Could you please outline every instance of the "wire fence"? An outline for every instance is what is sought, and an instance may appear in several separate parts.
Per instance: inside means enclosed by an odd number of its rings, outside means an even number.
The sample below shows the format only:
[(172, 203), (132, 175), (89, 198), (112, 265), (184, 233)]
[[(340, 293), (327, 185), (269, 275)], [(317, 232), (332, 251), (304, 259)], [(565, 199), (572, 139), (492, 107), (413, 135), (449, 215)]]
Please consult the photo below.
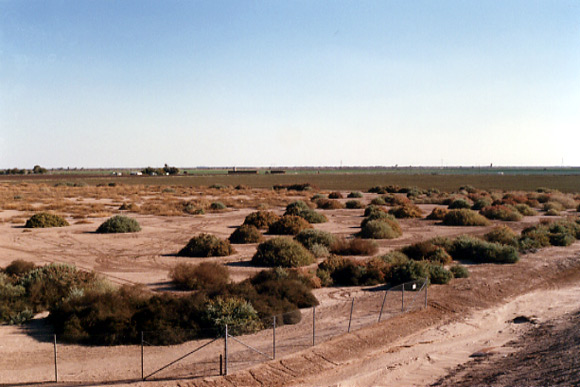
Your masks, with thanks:
[[(261, 321), (264, 329), (252, 334), (237, 334), (244, 328), (230, 325), (220, 330), (196, 331), (196, 335), (205, 339), (187, 341), (178, 345), (152, 345), (163, 341), (165, 331), (141, 332), (140, 343), (112, 347), (105, 344), (113, 341), (110, 334), (92, 338), (93, 346), (71, 344), (75, 338), (54, 335), (36, 331), (3, 335), (0, 344), (0, 385), (23, 385), (35, 383), (62, 382), (91, 384), (151, 380), (187, 379), (225, 375), (314, 346), (338, 336), (378, 323), (398, 314), (425, 307), (427, 303), (427, 280), (419, 280), (387, 289), (367, 292), (361, 296), (345, 300), (333, 301), (325, 305), (301, 310), (300, 316), (293, 312), (267, 318)], [(193, 332), (183, 331), (183, 337), (191, 337)]]

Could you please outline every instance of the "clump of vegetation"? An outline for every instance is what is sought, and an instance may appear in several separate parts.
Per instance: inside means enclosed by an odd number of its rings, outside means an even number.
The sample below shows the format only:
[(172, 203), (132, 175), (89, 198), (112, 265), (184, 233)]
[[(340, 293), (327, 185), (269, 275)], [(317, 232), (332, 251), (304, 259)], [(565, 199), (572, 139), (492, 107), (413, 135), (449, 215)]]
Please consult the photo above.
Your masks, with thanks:
[(212, 202), (210, 205), (210, 209), (213, 211), (221, 211), (226, 209), (227, 207), (224, 203), (217, 201), (216, 202)]
[(342, 193), (338, 191), (333, 191), (335, 192), (331, 192), (328, 196), (329, 199), (342, 199), (343, 197)]
[(399, 225), (396, 223), (387, 219), (383, 220), (371, 220), (365, 223), (362, 227), (359, 235), (363, 238), (372, 239), (393, 239), (403, 235)]
[(298, 200), (287, 205), (286, 208), (284, 215), (299, 215), (301, 212), (310, 210), (311, 209), (304, 201)]
[(472, 207), (472, 210), (474, 210), (478, 211), (483, 209), (483, 208), (491, 206), (493, 202), (491, 198), (487, 197), (481, 197), (477, 199), (476, 199)]
[(461, 198), (460, 199), (456, 199), (451, 202), (448, 207), (448, 209), (471, 209), (472, 205), (472, 204), (465, 199)]
[(309, 223), (314, 224), (320, 223), (324, 223), (328, 221), (328, 218), (324, 215), (319, 213), (314, 210), (310, 209), (302, 211), (298, 213), (298, 215)]
[(443, 264), (447, 264), (453, 261), (451, 257), (443, 247), (436, 245), (430, 241), (423, 241), (405, 247), (401, 249), (401, 252), (411, 259), (418, 261), (428, 261)]
[(347, 198), (357, 199), (358, 198), (363, 198), (363, 193), (359, 191), (352, 191), (354, 192), (350, 192), (347, 196)]
[(524, 203), (519, 203), (514, 206), (515, 210), (519, 212), (521, 215), (526, 216), (533, 216), (537, 215), (537, 211), (531, 208), (528, 204)]
[(387, 213), (387, 210), (380, 206), (371, 204), (372, 205), (367, 206), (364, 212), (364, 217), (368, 217), (374, 214), (383, 213)]
[(510, 227), (506, 226), (499, 226), (484, 235), (484, 239), (489, 242), (499, 243), (504, 245), (508, 245), (518, 247), (518, 237), (514, 231)]
[(418, 206), (410, 204), (404, 205), (393, 208), (388, 212), (393, 215), (397, 218), (420, 218), (423, 216), (422, 212)]
[(372, 199), (370, 203), (371, 205), (380, 206), (386, 206), (387, 204), (387, 203), (384, 197), (376, 197)]
[(394, 265), (391, 269), (388, 276), (389, 282), (392, 285), (399, 285), (404, 283), (413, 282), (417, 282), (429, 278), (429, 266), (427, 263), (418, 261), (410, 260), (406, 260), (408, 261)]
[(555, 246), (567, 246), (574, 242), (575, 239), (580, 239), (580, 223), (570, 220), (560, 220), (560, 221), (548, 223), (543, 223), (524, 229), (518, 242), (521, 250), (524, 251), (528, 251), (552, 245)]
[(303, 246), (299, 243), (287, 237), (276, 237), (264, 242), (259, 245), (255, 254), (252, 259), (252, 264), (257, 266), (278, 267), (296, 267), (308, 265), (315, 262), (314, 256)]
[(428, 265), (429, 275), (429, 279), (430, 283), (435, 284), (447, 284), (453, 278), (453, 274), (442, 266), (440, 265)]
[(120, 211), (126, 211), (137, 212), (139, 211), (139, 207), (137, 204), (133, 203), (123, 203), (119, 208)]
[(465, 266), (459, 265), (452, 265), (449, 270), (452, 273), (454, 278), (468, 278), (470, 274), (468, 270)]
[(426, 218), (426, 219), (431, 220), (443, 220), (448, 213), (449, 211), (448, 209), (440, 207), (435, 207), (432, 211)]
[(98, 233), (126, 233), (137, 232), (141, 230), (139, 223), (134, 219), (121, 215), (117, 215), (110, 218), (101, 224), (96, 231)]
[(235, 252), (228, 240), (223, 240), (211, 234), (202, 233), (190, 239), (190, 240), (186, 246), (178, 252), (177, 256), (194, 257), (228, 256)]
[(330, 247), (330, 252), (335, 254), (342, 255), (375, 255), (378, 251), (378, 246), (375, 241), (357, 238), (349, 239), (341, 238), (337, 238), (334, 242)]
[(365, 207), (363, 203), (358, 200), (348, 200), (347, 202), (346, 200), (345, 207), (348, 209), (361, 209)]
[(301, 184), (297, 184), (281, 185), (283, 184), (274, 185), (273, 188), (275, 190), (284, 190), (305, 191), (309, 191), (317, 188), (315, 186), (310, 184), (311, 183), (303, 183)]
[(301, 231), (308, 228), (313, 228), (306, 220), (299, 216), (293, 215), (285, 215), (280, 218), (275, 222), (270, 225), (268, 231), (270, 234), (285, 235), (296, 235)]
[(253, 212), (246, 216), (243, 225), (252, 225), (259, 229), (268, 229), (270, 226), (272, 224), (279, 220), (280, 217), (274, 213), (270, 211), (256, 211), (258, 212)]
[(484, 241), (480, 239), (468, 236), (461, 236), (454, 240), (450, 253), (455, 260), (468, 260), (480, 263), (516, 263), (519, 259), (518, 250), (512, 246), (489, 242)]
[(443, 225), (454, 226), (488, 226), (491, 222), (483, 216), (472, 210), (464, 209), (459, 209), (457, 210), (450, 210), (445, 216), (443, 220)]
[(543, 204), (543, 210), (546, 211), (546, 215), (555, 216), (559, 216), (560, 212), (564, 210), (564, 206), (561, 203), (553, 201), (549, 201)]
[(204, 318), (208, 321), (210, 325), (217, 327), (220, 333), (225, 332), (225, 326), (228, 325), (228, 332), (237, 335), (255, 333), (263, 328), (257, 312), (249, 302), (239, 297), (218, 297), (209, 301), (206, 306)]
[(229, 272), (227, 267), (214, 262), (202, 262), (201, 264), (197, 265), (186, 263), (179, 263), (169, 271), (169, 276), (173, 282), (180, 288), (189, 290), (212, 289), (224, 287), (229, 281)]
[(69, 226), (69, 223), (63, 218), (57, 215), (46, 212), (42, 212), (34, 215), (28, 219), (25, 225), (25, 228), (41, 228), (58, 227), (62, 227)]
[(301, 231), (296, 235), (295, 239), (305, 247), (310, 250), (317, 245), (321, 245), (329, 249), (333, 245), (336, 240), (336, 236), (328, 232), (320, 230), (314, 229), (306, 229)]
[(519, 221), (522, 219), (522, 215), (518, 212), (511, 208), (507, 206), (501, 205), (495, 205), (486, 207), (481, 210), (480, 213), (489, 219), (495, 219), (507, 221)]
[(341, 209), (345, 208), (345, 205), (341, 202), (336, 200), (326, 199), (318, 199), (316, 202), (317, 208), (322, 209), (330, 210), (335, 209)]
[(237, 244), (242, 244), (257, 243), (262, 242), (264, 238), (262, 234), (256, 227), (252, 225), (248, 225), (244, 224), (236, 229), (230, 236), (229, 239), (230, 243)]
[(334, 285), (343, 286), (370, 286), (379, 284), (385, 281), (385, 273), (388, 269), (388, 266), (380, 260), (355, 261), (347, 258), (335, 256), (331, 256), (320, 264), (317, 270), (317, 275), (321, 280), (324, 286), (330, 286)]
[(19, 259), (13, 261), (4, 269), (4, 273), (10, 276), (16, 277), (20, 277), (35, 269), (36, 265), (32, 262), (26, 261)]

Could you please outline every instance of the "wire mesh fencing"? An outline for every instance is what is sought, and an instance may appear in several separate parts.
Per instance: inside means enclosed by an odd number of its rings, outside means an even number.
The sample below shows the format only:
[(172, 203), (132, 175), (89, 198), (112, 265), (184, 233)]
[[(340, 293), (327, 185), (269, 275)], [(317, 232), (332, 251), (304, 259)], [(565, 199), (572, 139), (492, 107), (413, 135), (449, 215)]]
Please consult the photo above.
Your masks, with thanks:
[[(375, 289), (357, 297), (334, 301), (324, 305), (264, 318), (259, 326), (261, 330), (249, 334), (244, 326), (227, 325), (218, 329), (189, 331), (150, 331), (140, 332), (130, 339), (108, 335), (92, 336), (89, 346), (79, 338), (42, 333), (34, 335), (27, 331), (20, 334), (3, 335), (0, 345), (0, 385), (8, 385), (47, 382), (63, 382), (86, 383), (184, 379), (224, 375), (303, 350), (341, 335), (384, 321), (395, 315), (424, 307), (427, 302), (427, 280), (420, 280), (385, 289)], [(110, 346), (112, 342), (131, 342), (134, 344)], [(171, 345), (172, 342), (181, 342), (186, 337), (186, 342)]]

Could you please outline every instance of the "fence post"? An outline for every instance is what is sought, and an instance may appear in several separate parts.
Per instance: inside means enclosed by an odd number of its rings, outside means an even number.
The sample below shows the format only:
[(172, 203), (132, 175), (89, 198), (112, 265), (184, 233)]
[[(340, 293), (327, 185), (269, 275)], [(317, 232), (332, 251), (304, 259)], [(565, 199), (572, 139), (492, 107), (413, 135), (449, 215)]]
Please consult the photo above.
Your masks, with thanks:
[(58, 376), (57, 357), (57, 337), (55, 333), (54, 336), (54, 364), (55, 378), (55, 382), (58, 383)]
[(315, 320), (316, 308), (317, 307), (313, 306), (313, 318), (312, 325), (313, 329), (312, 334), (313, 334), (312, 339), (312, 346), (315, 346)]
[(429, 280), (427, 279), (426, 278), (425, 287), (425, 308), (427, 308), (428, 295), (427, 291), (428, 293), (428, 285), (429, 285), (427, 281)]
[(405, 288), (405, 284), (402, 284), (402, 300), (401, 298), (402, 304), (401, 311), (404, 312), (404, 298)]
[(350, 333), (351, 327), (352, 316), (353, 314), (354, 304), (355, 298), (353, 297), (351, 304), (350, 316), (349, 317), (348, 333)]
[(219, 359), (219, 368), (220, 366), (219, 371), (220, 369), (219, 374), (221, 377), (223, 374), (223, 354), (220, 354)]
[(389, 290), (386, 290), (384, 295), (380, 311), (378, 321), (379, 323), (381, 320), (381, 318), (382, 316), (385, 303), (388, 291)]
[(276, 316), (273, 316), (273, 354), (272, 358), (275, 359), (276, 357)]
[(229, 325), (225, 324), (225, 346), (224, 351), (225, 349), (224, 356), (225, 363), (224, 366), (224, 375), (228, 376), (228, 326)]
[(145, 332), (141, 331), (141, 379), (144, 380), (144, 333)]

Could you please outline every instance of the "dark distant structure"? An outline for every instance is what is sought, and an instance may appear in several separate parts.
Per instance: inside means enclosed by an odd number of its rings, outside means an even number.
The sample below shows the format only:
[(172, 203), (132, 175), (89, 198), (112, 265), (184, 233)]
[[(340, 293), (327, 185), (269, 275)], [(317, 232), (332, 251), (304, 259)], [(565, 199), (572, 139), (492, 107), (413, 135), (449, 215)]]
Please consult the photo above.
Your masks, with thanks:
[(231, 170), (228, 170), (228, 174), (253, 174), (257, 175), (258, 174), (258, 170), (254, 169), (242, 169), (240, 170), (235, 167)]

